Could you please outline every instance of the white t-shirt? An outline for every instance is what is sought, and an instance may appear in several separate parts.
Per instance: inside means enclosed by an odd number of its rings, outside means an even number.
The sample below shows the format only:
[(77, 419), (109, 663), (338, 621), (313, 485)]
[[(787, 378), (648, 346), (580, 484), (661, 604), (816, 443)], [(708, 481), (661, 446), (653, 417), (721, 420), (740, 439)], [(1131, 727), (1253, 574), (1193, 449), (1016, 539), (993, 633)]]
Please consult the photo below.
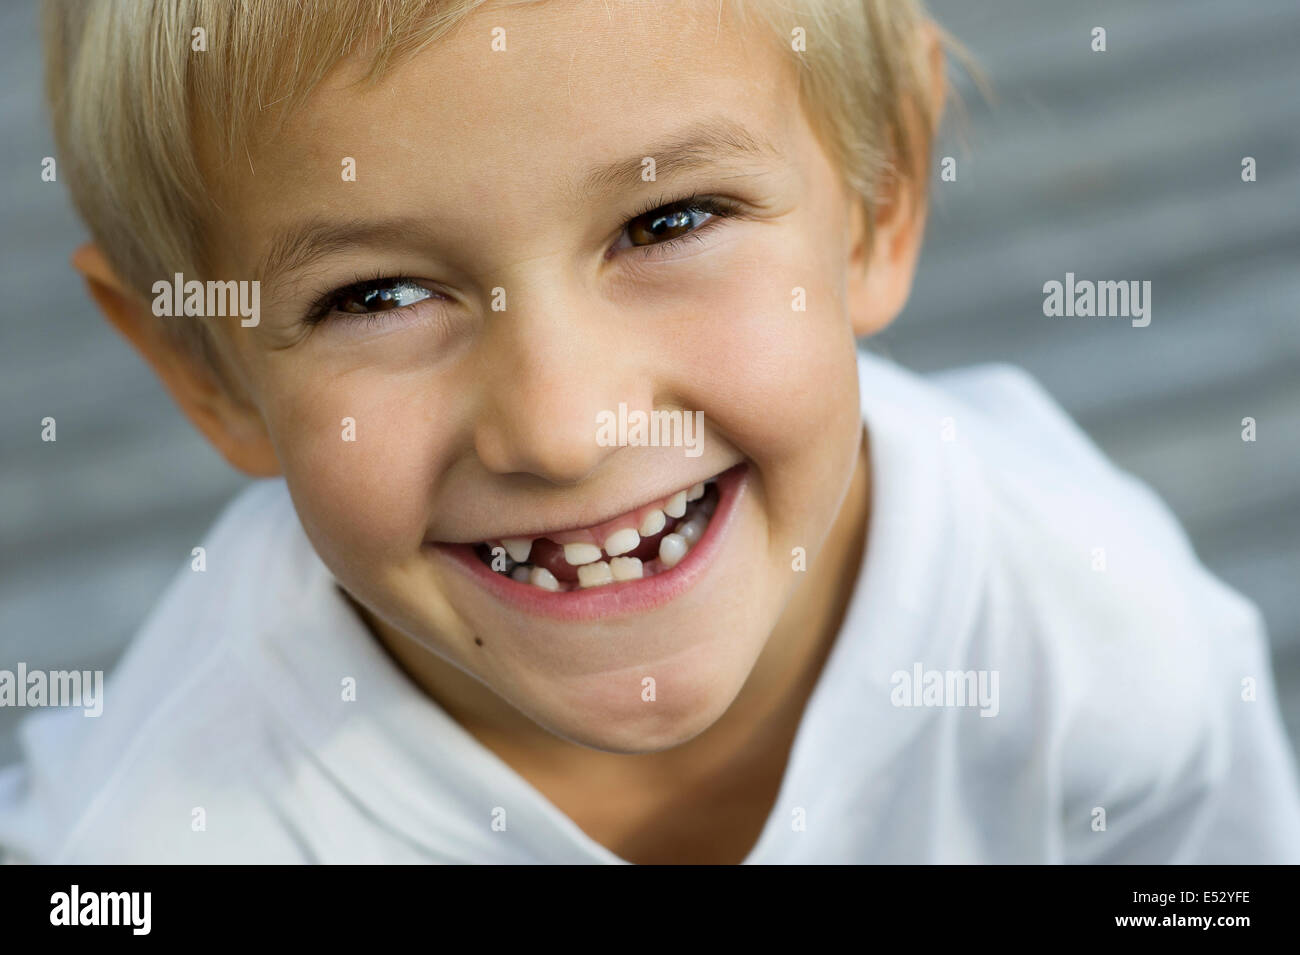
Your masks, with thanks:
[[(875, 356), (860, 358), (864, 416), (872, 448), (873, 502), (865, 559), (843, 626), (801, 721), (776, 803), (747, 863), (948, 862), (1300, 862), (1300, 804), (1294, 760), (1280, 721), (1260, 617), (1253, 606), (1202, 568), (1170, 513), (1145, 486), (1111, 466), (1030, 377), (1010, 367), (990, 365), (924, 379)], [(0, 842), (14, 862), (410, 862), (621, 863), (414, 686), (363, 627), (303, 534), (283, 483), (264, 480), (236, 498), (206, 538), (206, 573), (183, 567), (105, 685), (102, 717), (86, 718), (80, 710), (35, 710), (20, 728), (25, 762), (0, 773)], [(355, 678), (356, 701), (343, 702), (342, 680)]]

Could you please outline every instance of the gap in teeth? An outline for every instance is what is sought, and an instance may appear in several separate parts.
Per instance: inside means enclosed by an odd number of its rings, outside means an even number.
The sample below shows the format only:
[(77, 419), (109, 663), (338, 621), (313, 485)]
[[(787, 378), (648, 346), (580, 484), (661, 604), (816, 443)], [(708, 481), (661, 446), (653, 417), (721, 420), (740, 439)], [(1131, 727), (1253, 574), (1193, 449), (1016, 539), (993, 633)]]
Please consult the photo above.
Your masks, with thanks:
[[(563, 546), (564, 561), (576, 569), (578, 579), (574, 581), (559, 580), (548, 568), (527, 564), (535, 539), (529, 538), (502, 539), (498, 544), (487, 543), (479, 545), (480, 556), (491, 567), (493, 550), (498, 546), (506, 549), (505, 569), (494, 571), (515, 581), (552, 592), (566, 592), (651, 577), (674, 567), (683, 560), (706, 531), (717, 502), (716, 485), (710, 480), (670, 496), (663, 508), (649, 512), (638, 529), (627, 528), (616, 531), (608, 537), (603, 548), (590, 543), (570, 543)], [(660, 538), (657, 554), (648, 560), (625, 555), (641, 546), (642, 539), (661, 534), (666, 527), (670, 531)]]

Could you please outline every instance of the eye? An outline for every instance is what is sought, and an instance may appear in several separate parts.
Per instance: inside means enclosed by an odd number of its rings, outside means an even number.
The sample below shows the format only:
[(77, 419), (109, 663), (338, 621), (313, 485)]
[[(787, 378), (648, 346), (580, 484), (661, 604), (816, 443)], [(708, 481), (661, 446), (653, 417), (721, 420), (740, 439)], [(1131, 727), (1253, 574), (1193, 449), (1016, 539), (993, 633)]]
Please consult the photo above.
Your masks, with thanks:
[(704, 197), (690, 197), (667, 204), (659, 204), (628, 221), (615, 249), (634, 247), (666, 246), (699, 233), (711, 221), (735, 215), (735, 209), (728, 203), (720, 199)]
[(313, 306), (308, 316), (308, 322), (313, 324), (321, 322), (334, 313), (363, 316), (405, 308), (436, 296), (435, 292), (414, 280), (398, 276), (361, 281), (335, 290), (326, 294)]
[(396, 279), (380, 279), (350, 286), (334, 293), (333, 305), (337, 311), (358, 314), (364, 314), (401, 308), (430, 297), (433, 293), (412, 281)]

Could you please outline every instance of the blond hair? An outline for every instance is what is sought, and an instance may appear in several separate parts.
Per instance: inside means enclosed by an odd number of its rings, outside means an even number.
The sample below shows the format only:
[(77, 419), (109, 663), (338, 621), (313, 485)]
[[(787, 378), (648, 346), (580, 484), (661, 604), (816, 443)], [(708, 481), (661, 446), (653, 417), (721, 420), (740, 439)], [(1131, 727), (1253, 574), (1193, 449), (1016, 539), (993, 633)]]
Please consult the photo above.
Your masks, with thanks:
[[(339, 61), (355, 53), (369, 57), (368, 82), (439, 38), (486, 0), (332, 0), (307, 4), (297, 0), (45, 0), (46, 89), (59, 156), (76, 208), (121, 281), (143, 297), (156, 281), (178, 272), (200, 279), (209, 277), (202, 226), (218, 202), (201, 175), (197, 144), (200, 130), (220, 132), (207, 138), (224, 150), (221, 161), (229, 163), (245, 151), (255, 127), (298, 106)], [(800, 94), (806, 112), (845, 180), (872, 213), (881, 188), (894, 176), (924, 189), (934, 122), (924, 30), (928, 22), (919, 0), (717, 0), (733, 3), (742, 18), (755, 10), (799, 66)], [(190, 52), (194, 29), (206, 30), (207, 52)], [(172, 329), (203, 328), (203, 323), (168, 323)], [(806, 48), (797, 49), (801, 29)]]

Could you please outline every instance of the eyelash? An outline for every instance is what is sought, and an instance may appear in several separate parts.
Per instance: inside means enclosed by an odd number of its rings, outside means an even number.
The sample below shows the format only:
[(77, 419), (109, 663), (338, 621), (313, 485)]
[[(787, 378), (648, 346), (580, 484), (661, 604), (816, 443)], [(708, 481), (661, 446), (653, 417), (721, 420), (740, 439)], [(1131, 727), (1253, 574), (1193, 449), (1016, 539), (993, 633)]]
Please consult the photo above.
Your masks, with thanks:
[(312, 302), (303, 321), (309, 326), (319, 325), (335, 314), (346, 315), (346, 320), (351, 323), (359, 322), (366, 325), (377, 325), (387, 321), (393, 312), (402, 312), (430, 299), (425, 299), (399, 308), (362, 313), (342, 313), (337, 310), (336, 304), (348, 295), (363, 292), (376, 287), (393, 286), (405, 284), (420, 285), (433, 295), (441, 294), (421, 284), (422, 280), (403, 274), (394, 274), (383, 271), (376, 271), (365, 274), (357, 274), (352, 282), (324, 293)]
[(706, 213), (712, 216), (710, 220), (699, 227), (683, 235), (645, 246), (633, 247), (646, 255), (666, 254), (664, 250), (673, 248), (685, 240), (696, 239), (715, 222), (739, 216), (739, 207), (732, 201), (720, 197), (692, 195), (672, 200), (665, 196), (648, 203), (623, 223), (619, 237), (633, 221), (654, 212), (689, 211)]
[[(709, 214), (711, 218), (696, 228), (682, 235), (647, 245), (630, 247), (619, 252), (635, 251), (644, 256), (662, 255), (688, 240), (700, 240), (700, 234), (719, 222), (739, 215), (739, 207), (725, 198), (692, 194), (678, 199), (663, 197), (648, 203), (624, 221), (619, 232), (620, 239), (631, 223), (653, 212), (667, 213), (685, 211)], [(380, 284), (394, 286), (406, 283), (421, 286), (421, 281), (411, 276), (379, 272), (358, 276), (350, 283), (327, 292), (319, 297), (310, 306), (303, 322), (311, 326), (320, 324), (336, 312), (335, 304), (347, 295), (366, 291)], [(344, 313), (348, 322), (359, 321), (367, 325), (383, 323), (391, 317), (391, 313), (404, 311), (428, 300), (424, 298), (418, 302), (392, 309), (363, 313)], [(422, 286), (434, 294), (440, 294)]]

